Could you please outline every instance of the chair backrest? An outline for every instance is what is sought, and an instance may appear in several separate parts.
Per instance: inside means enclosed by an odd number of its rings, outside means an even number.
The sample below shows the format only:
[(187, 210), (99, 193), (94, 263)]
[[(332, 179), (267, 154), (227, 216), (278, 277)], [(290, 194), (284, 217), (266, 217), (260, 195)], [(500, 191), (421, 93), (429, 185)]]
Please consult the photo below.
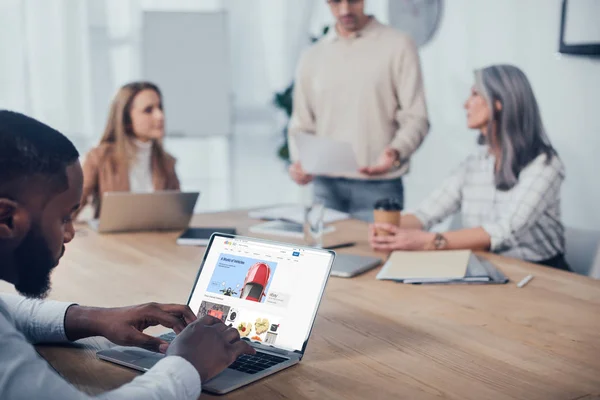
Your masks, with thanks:
[(565, 232), (566, 247), (565, 252), (565, 258), (567, 262), (575, 272), (584, 275), (593, 277), (597, 279), (600, 278), (600, 231), (566, 227)]
[[(576, 273), (600, 279), (600, 231), (589, 230), (569, 227), (565, 227), (565, 239), (566, 243), (565, 258), (567, 262)], [(462, 217), (459, 212), (451, 217), (448, 230), (458, 230), (462, 228)]]

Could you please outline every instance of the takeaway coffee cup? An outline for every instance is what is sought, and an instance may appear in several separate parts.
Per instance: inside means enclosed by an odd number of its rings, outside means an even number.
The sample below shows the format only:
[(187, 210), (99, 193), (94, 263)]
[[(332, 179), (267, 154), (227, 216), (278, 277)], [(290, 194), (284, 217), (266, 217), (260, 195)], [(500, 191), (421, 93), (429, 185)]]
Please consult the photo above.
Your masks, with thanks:
[[(374, 223), (386, 223), (398, 226), (400, 225), (400, 221), (402, 208), (402, 203), (399, 199), (393, 198), (385, 198), (377, 201), (374, 206)], [(376, 234), (383, 236), (389, 235), (388, 231), (376, 229)]]

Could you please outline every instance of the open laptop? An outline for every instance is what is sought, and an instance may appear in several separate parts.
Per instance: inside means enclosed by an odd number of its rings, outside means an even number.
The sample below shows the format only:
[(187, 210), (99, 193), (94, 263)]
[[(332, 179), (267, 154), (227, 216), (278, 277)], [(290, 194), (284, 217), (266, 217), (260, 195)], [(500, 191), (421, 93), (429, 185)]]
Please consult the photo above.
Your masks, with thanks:
[(188, 227), (197, 200), (200, 192), (160, 191), (148, 193), (116, 192), (108, 192), (104, 194), (99, 219), (90, 221), (90, 227), (100, 233), (160, 230), (182, 230)]
[[(300, 247), (294, 245), (224, 234), (214, 234), (211, 238), (187, 303), (197, 316), (211, 315), (236, 328), (243, 340), (248, 340), (258, 353), (253, 356), (243, 355), (215, 378), (201, 384), (204, 391), (219, 394), (223, 394), (297, 364), (303, 357), (335, 256), (334, 251)], [(133, 347), (115, 347), (97, 353), (98, 358), (145, 372), (165, 356)], [(169, 341), (175, 339), (175, 333), (171, 331), (159, 337)]]

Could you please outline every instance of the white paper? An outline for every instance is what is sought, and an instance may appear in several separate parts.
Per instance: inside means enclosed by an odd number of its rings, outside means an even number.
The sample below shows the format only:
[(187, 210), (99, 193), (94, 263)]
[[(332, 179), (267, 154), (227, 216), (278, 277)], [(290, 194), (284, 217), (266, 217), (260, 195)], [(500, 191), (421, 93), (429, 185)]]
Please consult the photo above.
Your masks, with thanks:
[(319, 137), (315, 135), (301, 132), (294, 135), (294, 138), (299, 155), (299, 159), (305, 172), (314, 175), (319, 175), (349, 173), (356, 173), (359, 168), (354, 151), (350, 143), (338, 141), (329, 138)]
[[(304, 208), (301, 206), (281, 206), (279, 207), (274, 207), (251, 211), (247, 214), (251, 218), (258, 219), (291, 221), (300, 224), (304, 224)], [(323, 222), (327, 224), (342, 220), (349, 219), (349, 214), (332, 209), (326, 208), (324, 213)]]
[[(302, 225), (300, 225), (283, 221), (270, 221), (249, 227), (249, 232), (256, 233), (297, 238), (302, 239), (304, 238), (304, 233)], [(323, 235), (331, 233), (335, 231), (335, 227), (331, 226), (328, 226), (323, 228)], [(291, 227), (285, 224), (295, 225)]]

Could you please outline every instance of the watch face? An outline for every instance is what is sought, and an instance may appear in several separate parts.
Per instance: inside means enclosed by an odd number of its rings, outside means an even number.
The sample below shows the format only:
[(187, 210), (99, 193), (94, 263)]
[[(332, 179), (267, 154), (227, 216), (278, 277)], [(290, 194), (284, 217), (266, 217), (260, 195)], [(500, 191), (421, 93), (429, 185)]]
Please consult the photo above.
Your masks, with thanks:
[(414, 40), (416, 44), (420, 47), (427, 43), (433, 36), (440, 22), (442, 13), (442, 0), (393, 0), (389, 2), (389, 19), (390, 25), (409, 34)]
[(437, 234), (434, 241), (435, 248), (438, 249), (444, 248), (446, 245), (446, 241), (445, 237), (440, 234)]

